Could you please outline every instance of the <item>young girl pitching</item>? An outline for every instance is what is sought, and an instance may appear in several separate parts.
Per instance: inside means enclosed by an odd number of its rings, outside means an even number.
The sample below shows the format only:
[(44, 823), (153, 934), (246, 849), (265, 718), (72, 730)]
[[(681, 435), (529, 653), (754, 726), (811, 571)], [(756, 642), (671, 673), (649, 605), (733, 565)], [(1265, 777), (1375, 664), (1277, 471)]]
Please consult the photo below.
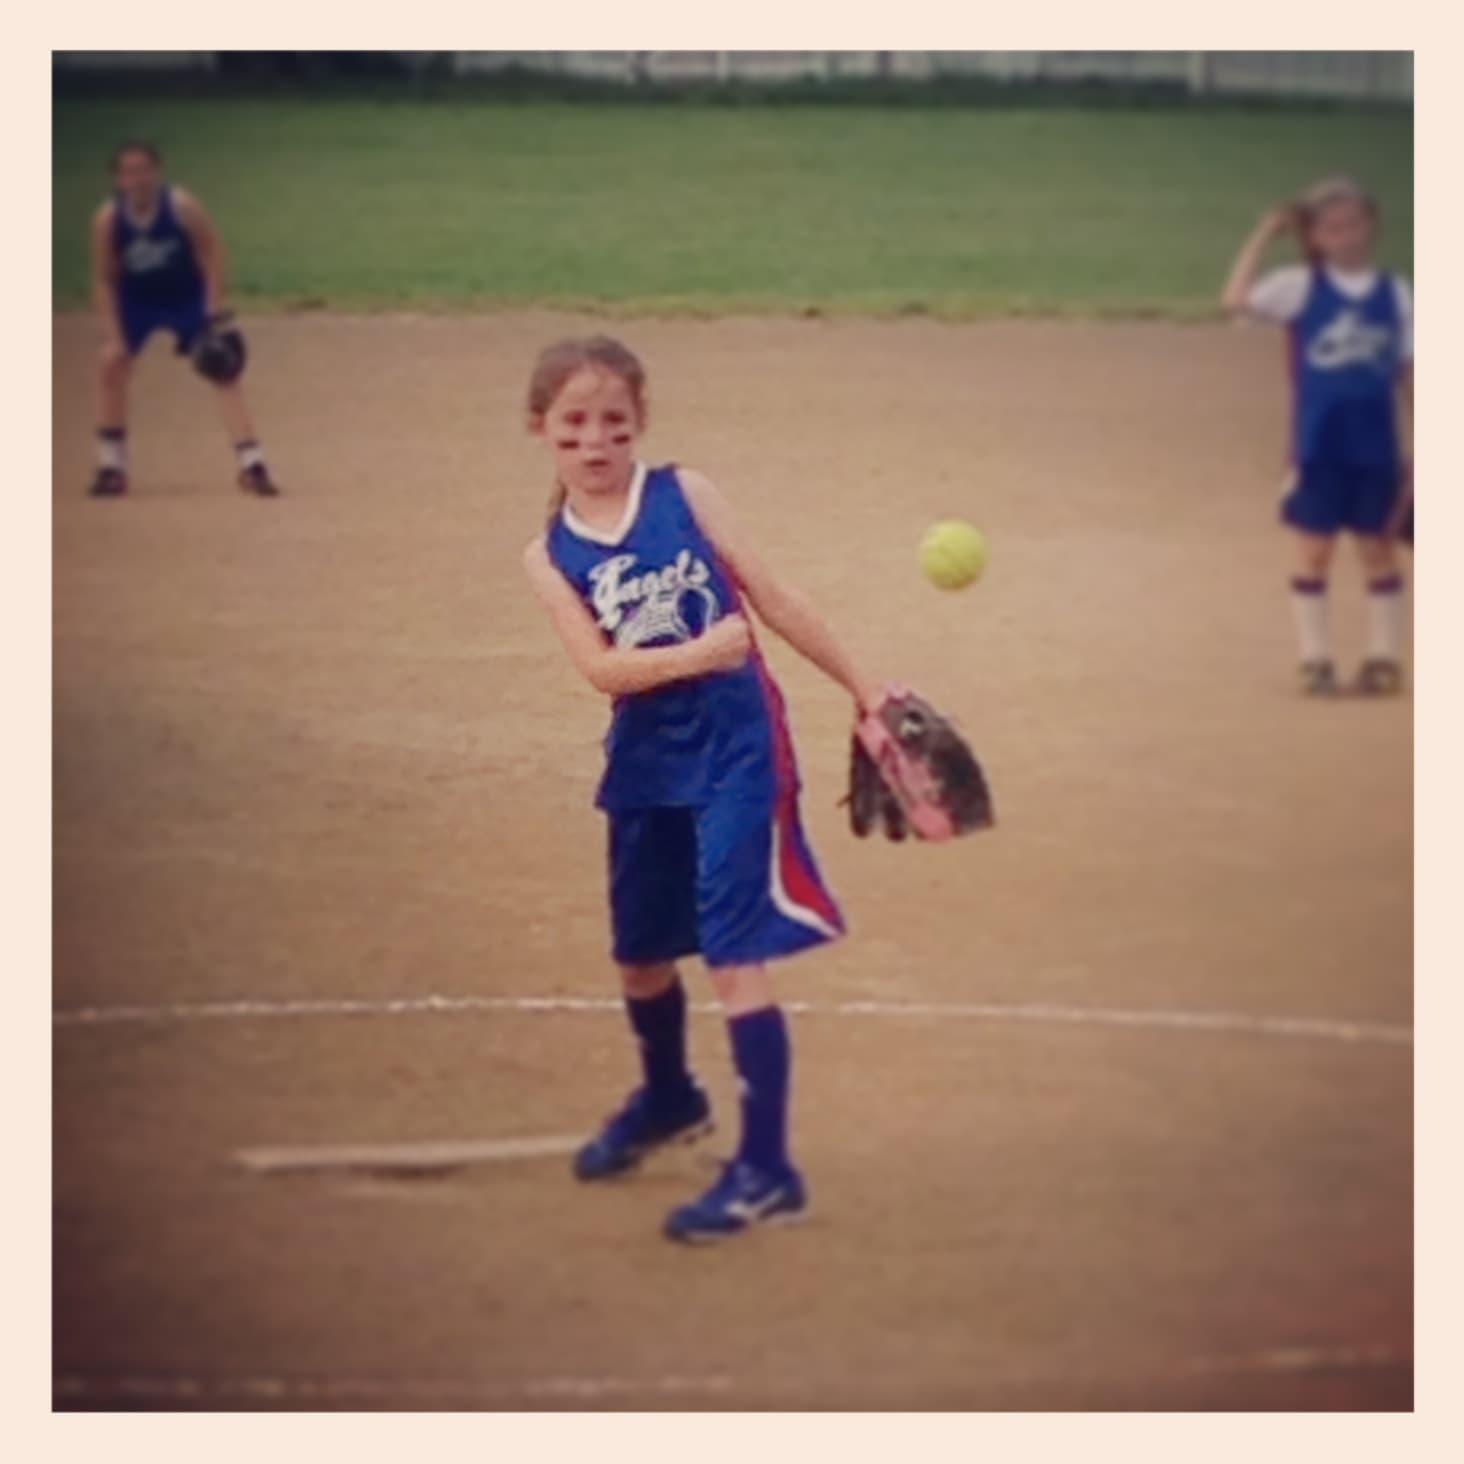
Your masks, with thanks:
[[(1411, 541), (1411, 476), (1400, 445), (1397, 405), (1399, 391), (1412, 404), (1412, 304), (1407, 283), (1377, 267), (1374, 254), (1379, 219), (1375, 201), (1353, 181), (1335, 177), (1312, 186), (1299, 201), (1272, 209), (1261, 219), (1234, 261), (1221, 298), (1227, 309), (1282, 323), (1289, 331), (1294, 400), (1292, 475), (1280, 513), (1296, 535), (1296, 566), (1291, 589), (1300, 648), (1302, 689), (1316, 696), (1337, 691), (1327, 617), (1327, 578), (1337, 534), (1346, 529), (1355, 535), (1369, 587), (1369, 649), (1355, 684), (1363, 694), (1393, 694), (1400, 689), (1404, 623), (1403, 586), (1395, 546), (1401, 532)], [(1294, 231), (1307, 259), (1257, 278), (1261, 258), (1271, 241)]]
[(546, 530), (524, 552), (526, 570), (574, 666), (613, 703), (605, 769), (596, 800), (609, 822), (609, 892), (614, 954), (643, 1068), (643, 1083), (575, 1157), (577, 1177), (591, 1181), (624, 1172), (657, 1146), (699, 1136), (710, 1129), (710, 1104), (688, 1068), (685, 1038), (686, 999), (675, 962), (699, 951), (726, 1013), (733, 1059), (741, 1082), (741, 1140), (735, 1157), (703, 1195), (666, 1216), (665, 1234), (680, 1241), (717, 1240), (761, 1221), (797, 1218), (807, 1207), (804, 1183), (787, 1152), (790, 1038), (764, 963), (832, 939), (844, 930), (840, 912), (818, 872), (797, 811), (798, 776), (781, 695), (759, 654), (743, 605), (865, 706), (879, 699), (808, 602), (769, 571), (715, 486), (699, 472), (676, 466), (648, 467), (634, 456), (646, 419), (646, 373), (626, 346), (604, 337), (560, 342), (541, 354), (528, 393), (528, 423), (552, 456), (557, 485)]

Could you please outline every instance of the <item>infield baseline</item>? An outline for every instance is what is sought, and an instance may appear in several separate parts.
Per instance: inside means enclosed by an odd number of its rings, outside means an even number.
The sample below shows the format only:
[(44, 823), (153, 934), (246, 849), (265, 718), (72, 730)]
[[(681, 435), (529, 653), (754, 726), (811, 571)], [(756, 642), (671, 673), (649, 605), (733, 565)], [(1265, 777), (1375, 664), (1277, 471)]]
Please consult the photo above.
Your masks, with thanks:
[[(1410, 1027), (1370, 1021), (1197, 1009), (1125, 1008), (1037, 1003), (957, 1003), (862, 1000), (816, 1002), (793, 1000), (781, 1004), (792, 1015), (901, 1019), (926, 1018), (1218, 1033), (1375, 1045), (1412, 1046), (1413, 1033)], [(92, 1006), (53, 1011), (53, 1026), (60, 1029), (111, 1024), (334, 1017), (380, 1017), (483, 1012), (550, 1013), (623, 1013), (623, 1003), (617, 998), (557, 996), (430, 995), (392, 998), (332, 997), (279, 1000), (245, 998), (221, 1001)], [(691, 1003), (692, 1011), (717, 1012), (716, 1003)]]

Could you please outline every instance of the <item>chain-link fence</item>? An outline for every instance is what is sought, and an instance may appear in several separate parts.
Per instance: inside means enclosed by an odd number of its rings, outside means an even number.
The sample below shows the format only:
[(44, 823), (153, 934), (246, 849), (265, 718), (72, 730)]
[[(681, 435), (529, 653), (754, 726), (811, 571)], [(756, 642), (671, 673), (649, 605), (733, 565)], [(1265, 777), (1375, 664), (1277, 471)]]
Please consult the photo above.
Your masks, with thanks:
[(961, 51), (668, 51), (612, 51), (508, 52), (463, 51), (453, 53), (453, 68), (461, 74), (479, 74), (516, 68), (558, 75), (627, 82), (775, 83), (824, 79), (896, 79), (916, 81), (958, 76), (1024, 83), (1098, 81), (1135, 84), (1169, 84), (1193, 94), (1250, 94), (1406, 101), (1413, 95), (1412, 53), (1407, 52)]
[(1162, 86), (1193, 95), (1244, 95), (1405, 102), (1413, 97), (1412, 52), (954, 51), (577, 51), (337, 52), (69, 52), (54, 53), (55, 70), (69, 74), (214, 72), (228, 77), (272, 73), (288, 76), (422, 74), (430, 71), (472, 77), (519, 71), (561, 78), (635, 85), (756, 85), (857, 80), (919, 82), (959, 78), (1021, 84), (1100, 83), (1135, 86)]

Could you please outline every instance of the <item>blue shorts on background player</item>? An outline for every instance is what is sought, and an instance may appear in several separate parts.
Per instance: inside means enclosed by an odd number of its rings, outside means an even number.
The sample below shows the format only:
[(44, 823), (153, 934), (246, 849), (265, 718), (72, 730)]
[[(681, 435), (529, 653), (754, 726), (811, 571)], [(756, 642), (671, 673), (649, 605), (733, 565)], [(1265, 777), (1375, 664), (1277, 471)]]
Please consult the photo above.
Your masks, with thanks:
[[(1333, 177), (1311, 187), (1300, 200), (1268, 211), (1241, 248), (1226, 283), (1222, 299), (1228, 309), (1280, 323), (1286, 328), (1294, 405), (1290, 468), (1280, 513), (1297, 538), (1297, 567), (1291, 585), (1304, 691), (1326, 696), (1338, 690), (1327, 615), (1328, 575), (1337, 533), (1354, 534), (1369, 584), (1370, 645), (1355, 684), (1365, 694), (1390, 694), (1401, 690), (1405, 608), (1395, 545), (1406, 529), (1411, 543), (1411, 476), (1398, 432), (1398, 396), (1412, 402), (1412, 301), (1407, 282), (1378, 268), (1373, 258), (1379, 218), (1374, 199), (1349, 179)], [(1278, 269), (1258, 279), (1259, 262), (1271, 241), (1290, 232), (1298, 234), (1307, 262)]]
[[(126, 440), (127, 396), (132, 364), (151, 336), (160, 332), (172, 336), (177, 354), (189, 354), (212, 317), (222, 316), (225, 287), (223, 248), (213, 223), (197, 198), (163, 180), (159, 150), (147, 142), (126, 142), (114, 151), (111, 165), (114, 193), (98, 209), (92, 221), (92, 291), (103, 332), (98, 381), (97, 470), (90, 491), (94, 497), (119, 497), (128, 491)], [(252, 424), (239, 380), (214, 383), (220, 412), (236, 449), (239, 486), (258, 497), (277, 496)]]
[(784, 704), (754, 641), (746, 607), (865, 706), (878, 698), (809, 603), (769, 571), (713, 484), (694, 470), (638, 462), (634, 449), (645, 424), (645, 375), (639, 360), (620, 342), (599, 337), (561, 342), (542, 353), (529, 386), (529, 423), (553, 456), (557, 484), (546, 529), (526, 550), (524, 566), (574, 666), (613, 703), (597, 805), (607, 816), (611, 947), (641, 1059), (642, 1083), (577, 1155), (575, 1172), (586, 1181), (624, 1173), (655, 1147), (700, 1136), (711, 1126), (710, 1106), (686, 1062), (686, 999), (675, 962), (699, 953), (726, 1012), (732, 1055), (741, 1085), (741, 1138), (736, 1155), (705, 1194), (668, 1214), (663, 1228), (672, 1239), (716, 1241), (758, 1222), (798, 1218), (808, 1204), (803, 1182), (788, 1153), (787, 1123), (791, 1054), (787, 1024), (773, 994), (766, 963), (838, 937), (845, 923), (815, 864), (798, 815), (799, 780)]

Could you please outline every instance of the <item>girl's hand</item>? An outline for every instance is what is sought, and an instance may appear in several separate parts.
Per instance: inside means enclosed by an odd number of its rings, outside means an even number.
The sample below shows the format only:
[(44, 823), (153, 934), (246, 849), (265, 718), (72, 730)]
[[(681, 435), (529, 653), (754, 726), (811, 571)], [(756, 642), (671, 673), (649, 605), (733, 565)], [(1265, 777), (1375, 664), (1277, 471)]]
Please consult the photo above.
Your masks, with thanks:
[(1414, 498), (1413, 465), (1411, 460), (1405, 460), (1401, 465), (1400, 478), (1400, 490), (1389, 520), (1385, 533), (1390, 540), (1399, 538), (1412, 510)]
[(732, 614), (718, 621), (699, 638), (697, 644), (705, 655), (707, 671), (728, 671), (736, 669), (745, 663), (750, 653), (752, 642), (750, 629), (745, 618), (739, 614)]
[(1301, 210), (1297, 204), (1288, 200), (1268, 210), (1262, 217), (1262, 226), (1269, 237), (1280, 238), (1289, 233), (1300, 231), (1302, 221)]

